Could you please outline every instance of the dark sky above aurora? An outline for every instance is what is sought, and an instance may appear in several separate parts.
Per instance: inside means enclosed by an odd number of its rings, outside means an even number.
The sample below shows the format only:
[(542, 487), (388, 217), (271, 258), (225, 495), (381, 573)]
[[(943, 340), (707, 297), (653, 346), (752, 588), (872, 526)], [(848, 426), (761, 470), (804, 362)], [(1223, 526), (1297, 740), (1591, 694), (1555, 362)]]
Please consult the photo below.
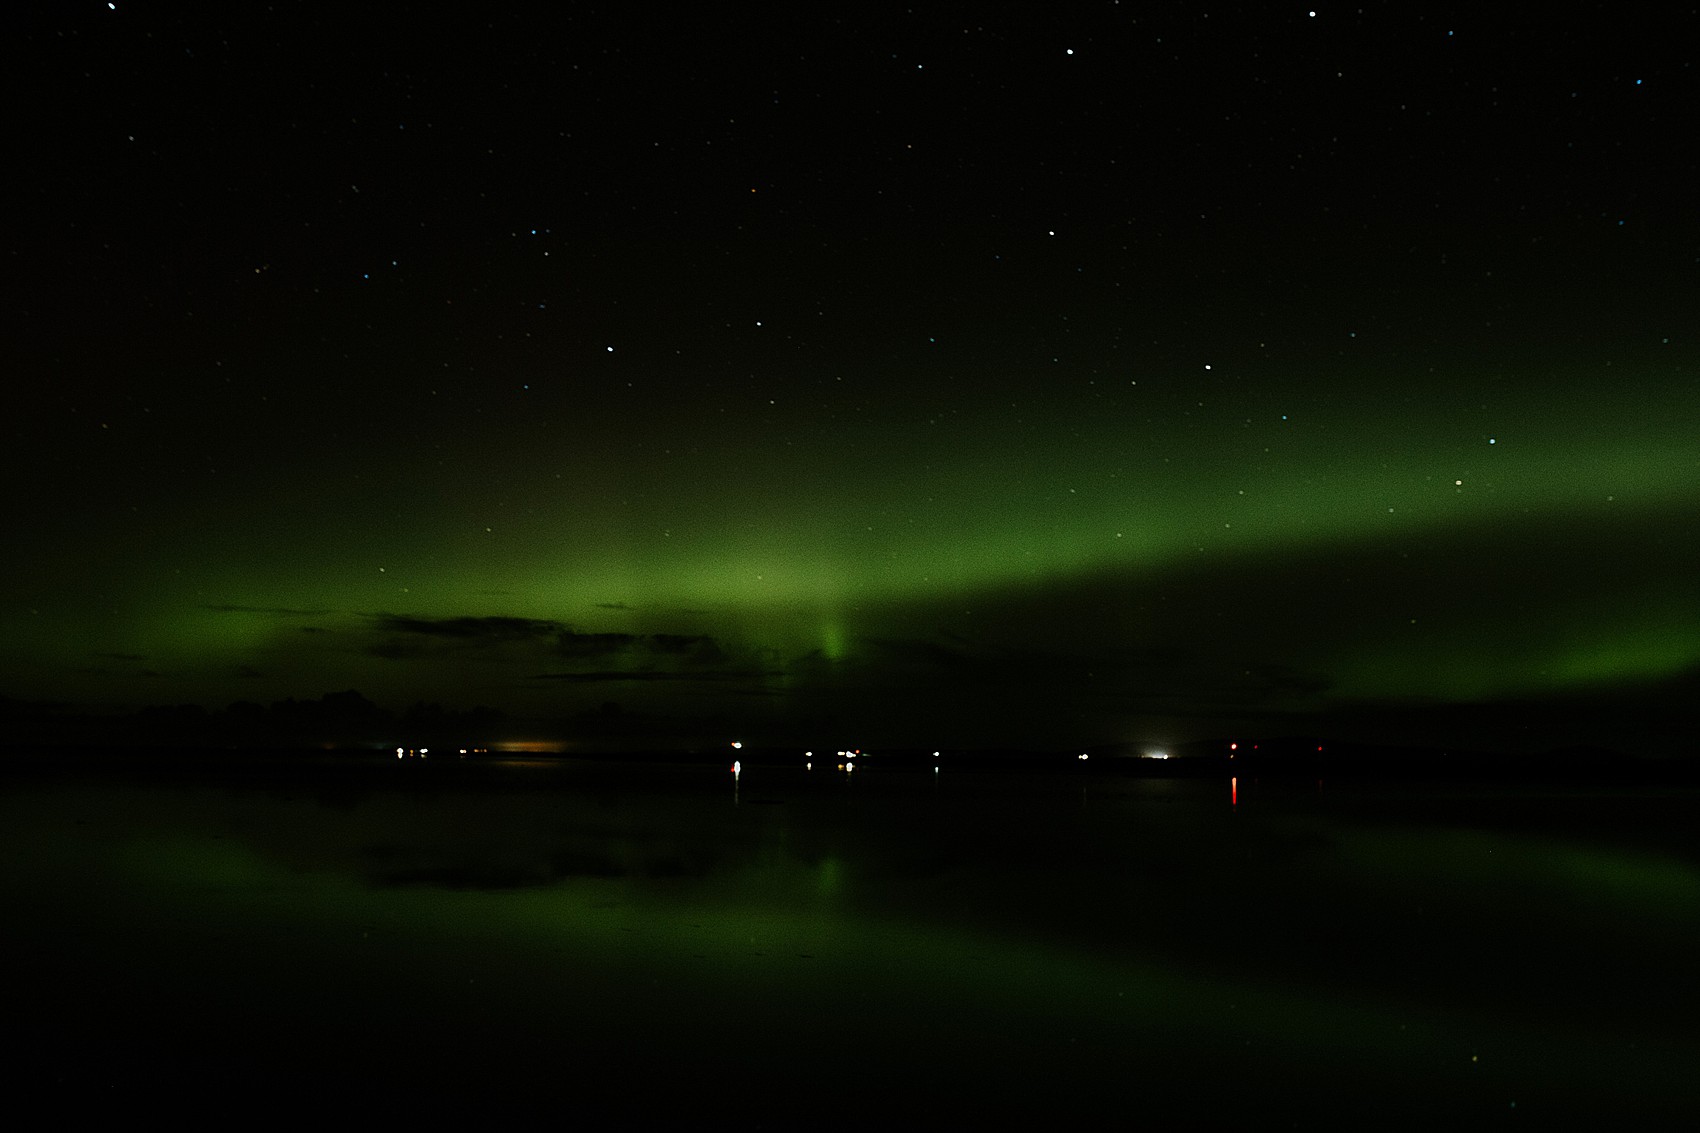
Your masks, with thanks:
[(1668, 742), (1700, 668), (1699, 214), (1699, 18), (1566, 10), (1532, 24), (1473, 5), (863, 5), (669, 15), (618, 5), (193, 7), (122, 1), (8, 11), (8, 71), (17, 76), (5, 265), (5, 511), (0, 696), (99, 708), (308, 697), (350, 686), (395, 709), (417, 700), (500, 707), (512, 732), (572, 736), (609, 701), (643, 735), (915, 744), (1169, 740), (1255, 729), (1453, 743)]

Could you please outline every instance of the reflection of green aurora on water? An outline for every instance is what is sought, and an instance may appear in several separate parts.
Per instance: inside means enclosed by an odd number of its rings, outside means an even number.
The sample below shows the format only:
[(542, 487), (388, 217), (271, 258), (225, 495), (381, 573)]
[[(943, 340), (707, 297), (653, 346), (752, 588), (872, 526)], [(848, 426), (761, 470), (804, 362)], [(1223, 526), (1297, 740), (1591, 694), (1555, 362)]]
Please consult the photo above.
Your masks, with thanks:
[[(43, 781), (2, 795), (6, 850), (0, 893), (17, 915), (3, 955), (37, 974), (13, 999), (37, 1057), (76, 1057), (84, 1083), (133, 1097), (189, 1089), (188, 1105), (299, 1077), (393, 1104), (464, 1095), (492, 1104), (692, 1110), (699, 1087), (753, 1076), (776, 1117), (873, 1116), (890, 1104), (1074, 1115), (1282, 1117), (1325, 1126), (1490, 1122), (1513, 1105), (1542, 1125), (1616, 1116), (1663, 1120), (1687, 1108), (1694, 989), (1680, 945), (1699, 929), (1700, 875), (1672, 844), (1687, 798), (1650, 792), (1618, 801), (1512, 792), (1418, 796), (1260, 786), (1230, 807), (1219, 783), (1094, 778), (1083, 802), (1072, 777), (923, 774), (747, 771), (743, 788), (770, 805), (733, 805), (730, 777), (695, 768), (612, 773), (503, 764), (455, 790), (420, 794), (418, 771), (395, 768), (395, 790), (368, 776), (348, 797), (318, 801), (266, 772), (267, 786), (125, 788)], [(327, 765), (291, 780), (324, 794), (357, 770)], [(865, 1075), (850, 1096), (822, 1088), (822, 1076)], [(1506, 813), (1517, 822), (1459, 829), (1461, 817)], [(658, 1074), (685, 1092), (652, 1092)]]

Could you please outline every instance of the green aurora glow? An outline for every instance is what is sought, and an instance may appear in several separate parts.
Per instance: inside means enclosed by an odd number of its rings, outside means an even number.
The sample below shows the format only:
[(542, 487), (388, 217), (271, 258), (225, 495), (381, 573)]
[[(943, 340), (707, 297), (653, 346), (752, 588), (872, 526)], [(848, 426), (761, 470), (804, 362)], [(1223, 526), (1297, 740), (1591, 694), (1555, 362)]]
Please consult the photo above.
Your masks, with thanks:
[[(699, 690), (620, 687), (616, 698), (698, 712), (724, 669), (776, 702), (844, 681), (883, 683), (881, 642), (953, 640), (1013, 658), (1012, 684), (1024, 677), (1021, 650), (1069, 651), (1115, 670), (1118, 652), (1211, 654), (1200, 684), (1227, 685), (1223, 699), (1276, 709), (1392, 699), (1472, 702), (1664, 679), (1700, 664), (1700, 606), (1682, 574), (1696, 547), (1679, 517), (1700, 504), (1694, 447), (1700, 419), (1670, 415), (1646, 430), (1598, 422), (1586, 437), (1566, 429), (1581, 407), (1563, 406), (1490, 432), (1478, 421), (1412, 419), (1367, 445), (1349, 409), (1316, 420), (1297, 406), (1289, 418), (1243, 421), (1231, 446), (1084, 423), (1057, 411), (1042, 425), (1057, 442), (1018, 450), (994, 437), (953, 446), (885, 441), (876, 456), (816, 436), (802, 451), (723, 448), (661, 490), (587, 500), (570, 489), (528, 491), (525, 510), (480, 527), (487, 488), (451, 462), (409, 481), (409, 495), (437, 502), (333, 529), (373, 505), (365, 491), (280, 513), (226, 517), (166, 542), (156, 537), (86, 568), (96, 576), (38, 599), (40, 636), (15, 638), (14, 657), (33, 656), (37, 696), (73, 683), (92, 655), (126, 659), (156, 675), (106, 681), (135, 700), (250, 696), (240, 672), (280, 674), (294, 696), (347, 685), (394, 698), (478, 699), (541, 715), (585, 699), (535, 677), (563, 667), (544, 635), (373, 661), (374, 622), (382, 617), (527, 619), (584, 634), (710, 634), (724, 653)], [(1255, 695), (1233, 671), (1273, 664), (1313, 678), (1312, 690)], [(535, 476), (561, 455), (540, 449), (491, 455), (503, 481)], [(113, 596), (78, 633), (63, 633), (92, 585)], [(369, 470), (403, 458), (392, 448), (366, 458)], [(1052, 679), (1034, 674), (1039, 697), (1062, 696)], [(634, 669), (653, 668), (661, 658), (626, 657)], [(1137, 705), (1139, 672), (1122, 692)]]
[[(1675, 719), (1700, 666), (1700, 451), (1694, 218), (1686, 62), (1660, 54), (1684, 34), (1624, 35), (1636, 82), (1587, 28), (1463, 25), (1455, 37), (1399, 12), (1263, 20), (1259, 49), (1179, 15), (1093, 16), (1066, 54), (1050, 29), (1002, 15), (973, 31), (910, 13), (906, 32), (814, 36), (805, 74), (758, 35), (703, 63), (697, 35), (643, 28), (647, 62), (609, 72), (574, 29), (551, 66), (490, 63), (531, 56), (532, 26), (469, 30), (488, 54), (445, 69), (438, 42), (351, 19), (333, 48), (287, 21), (219, 33), (108, 11), (71, 50), (60, 28), (33, 38), (40, 87), (84, 91), (20, 142), (31, 197), (11, 253), (8, 446), (0, 697), (112, 711), (149, 704), (263, 702), (353, 688), (396, 710), (419, 700), (500, 708), (515, 734), (581, 735), (586, 714), (617, 705), (634, 736), (878, 734), (893, 742), (1164, 738), (1259, 726), (1305, 733), (1409, 710), (1498, 706), (1503, 721), (1586, 700), (1596, 736), (1623, 719)], [(311, 94), (274, 81), (307, 49), (325, 61)], [(1520, 81), (1505, 88), (1503, 45), (1515, 39)], [(538, 112), (515, 119), (509, 88)]]

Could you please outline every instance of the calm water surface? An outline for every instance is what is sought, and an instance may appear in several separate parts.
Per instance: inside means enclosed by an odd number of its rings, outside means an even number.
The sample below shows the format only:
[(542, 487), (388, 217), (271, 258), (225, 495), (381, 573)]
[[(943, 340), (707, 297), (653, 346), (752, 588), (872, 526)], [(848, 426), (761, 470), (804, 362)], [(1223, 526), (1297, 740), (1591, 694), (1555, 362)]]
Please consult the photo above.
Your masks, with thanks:
[(1036, 1117), (1270, 1128), (1683, 1126), (1696, 1115), (1700, 846), (1691, 831), (1692, 789), (1155, 779), (1093, 774), (749, 769), (531, 761), (436, 765), (343, 760), (8, 772), (0, 780), (0, 899), (5, 903), (5, 1015), (30, 1048), (10, 1069), (17, 1096), (51, 1095), (63, 1111), (160, 1109), (211, 1121), (282, 1109), (352, 1108), (390, 1115), (455, 1111), (752, 1125)]

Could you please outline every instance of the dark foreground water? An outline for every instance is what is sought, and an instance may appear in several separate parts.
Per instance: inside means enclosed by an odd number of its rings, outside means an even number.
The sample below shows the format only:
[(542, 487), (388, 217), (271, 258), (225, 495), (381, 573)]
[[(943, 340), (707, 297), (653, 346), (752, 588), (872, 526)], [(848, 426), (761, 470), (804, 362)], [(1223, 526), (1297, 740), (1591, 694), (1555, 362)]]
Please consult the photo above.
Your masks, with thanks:
[(1681, 1127), (1699, 1115), (1700, 863), (1689, 788), (1260, 781), (1189, 780), (1050, 773), (754, 770), (527, 761), (462, 764), (239, 761), (158, 768), (86, 764), (73, 775), (14, 765), (0, 777), (0, 906), (6, 1031), (24, 1046), (3, 1068), (11, 1106), (51, 1098), (57, 1122), (100, 1113), (222, 1123), (285, 1113), (321, 1120), (439, 1116), (743, 1125), (1060, 1119), (1252, 1128)]

